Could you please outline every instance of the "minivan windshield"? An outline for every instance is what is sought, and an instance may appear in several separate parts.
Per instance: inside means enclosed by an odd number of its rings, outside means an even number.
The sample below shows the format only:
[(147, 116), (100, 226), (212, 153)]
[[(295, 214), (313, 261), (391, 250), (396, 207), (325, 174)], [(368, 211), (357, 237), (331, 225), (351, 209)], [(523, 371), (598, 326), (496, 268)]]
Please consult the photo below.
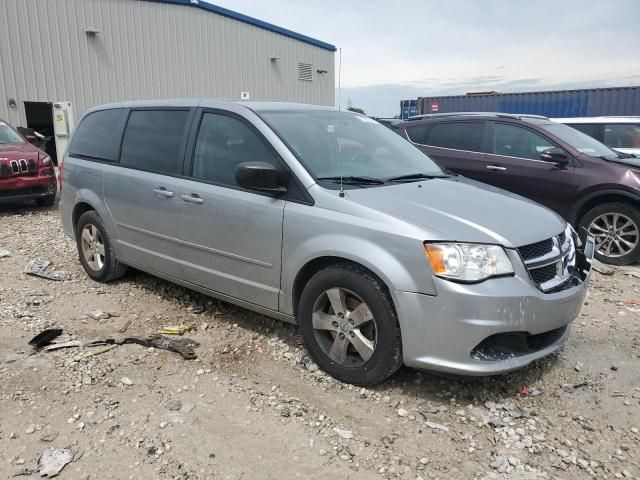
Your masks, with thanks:
[(0, 145), (5, 144), (20, 144), (24, 143), (23, 138), (17, 133), (8, 125), (0, 121)]
[(383, 125), (364, 115), (330, 110), (275, 110), (260, 112), (263, 118), (288, 145), (294, 152), (311, 175), (319, 181), (335, 183), (342, 178), (346, 184), (368, 185), (379, 185), (394, 181), (416, 181), (427, 178), (448, 176), (436, 163), (409, 142)]
[(563, 124), (555, 123), (541, 124), (540, 126), (544, 129), (567, 143), (580, 152), (591, 156), (609, 159), (615, 159), (619, 157), (617, 153), (598, 141), (582, 132), (576, 129)]

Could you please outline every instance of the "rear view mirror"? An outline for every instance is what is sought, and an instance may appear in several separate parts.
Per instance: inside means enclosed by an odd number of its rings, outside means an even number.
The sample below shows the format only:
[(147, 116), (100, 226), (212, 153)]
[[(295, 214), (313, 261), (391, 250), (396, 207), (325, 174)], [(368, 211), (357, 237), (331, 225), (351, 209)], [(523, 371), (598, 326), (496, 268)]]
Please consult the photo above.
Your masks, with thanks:
[(287, 189), (280, 181), (280, 171), (274, 166), (265, 162), (245, 162), (239, 164), (236, 169), (235, 174), (236, 181), (238, 185), (247, 189), (278, 194), (286, 193)]
[(561, 167), (565, 166), (569, 163), (569, 159), (566, 153), (560, 148), (555, 147), (544, 150), (540, 155), (541, 160), (554, 163)]

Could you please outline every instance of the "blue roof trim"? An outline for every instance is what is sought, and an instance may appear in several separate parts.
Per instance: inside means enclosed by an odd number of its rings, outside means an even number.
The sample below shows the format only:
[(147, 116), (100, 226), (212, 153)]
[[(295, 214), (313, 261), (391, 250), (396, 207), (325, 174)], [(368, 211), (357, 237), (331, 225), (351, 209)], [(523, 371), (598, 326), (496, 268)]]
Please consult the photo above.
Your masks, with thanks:
[(208, 3), (203, 0), (144, 0), (159, 3), (163, 3), (189, 6), (212, 12), (230, 18), (270, 31), (316, 46), (329, 51), (335, 52), (338, 49), (333, 45), (307, 36), (263, 21), (231, 10)]

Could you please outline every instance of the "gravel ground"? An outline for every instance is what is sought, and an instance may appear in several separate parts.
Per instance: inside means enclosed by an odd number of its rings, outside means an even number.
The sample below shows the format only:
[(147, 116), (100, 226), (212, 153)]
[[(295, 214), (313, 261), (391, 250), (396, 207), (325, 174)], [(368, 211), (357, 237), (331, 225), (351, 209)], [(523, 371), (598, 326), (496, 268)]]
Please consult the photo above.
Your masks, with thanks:
[[(56, 208), (0, 206), (0, 249), (11, 253), (0, 261), (0, 477), (38, 478), (37, 461), (47, 447), (71, 449), (75, 459), (61, 471), (60, 478), (231, 479), (311, 478), (491, 479), (496, 478), (640, 478), (640, 268), (616, 268), (611, 275), (593, 274), (586, 304), (563, 351), (513, 374), (481, 379), (450, 378), (404, 368), (379, 387), (363, 389), (342, 384), (321, 373), (308, 357), (295, 328), (134, 271), (120, 281), (106, 285), (91, 282), (81, 268), (74, 243), (63, 235)], [(127, 344), (82, 361), (74, 361), (78, 348), (31, 354), (27, 341), (42, 329), (55, 326), (65, 329), (61, 339), (87, 340), (154, 333), (163, 325), (195, 324), (197, 330), (186, 334), (200, 343), (197, 360), (187, 361), (174, 353)], [(60, 283), (24, 274), (25, 265), (34, 258), (53, 261), (52, 270), (71, 272), (71, 279)], [(96, 321), (86, 314), (98, 309), (112, 315)], [(125, 335), (118, 331), (131, 321)]]

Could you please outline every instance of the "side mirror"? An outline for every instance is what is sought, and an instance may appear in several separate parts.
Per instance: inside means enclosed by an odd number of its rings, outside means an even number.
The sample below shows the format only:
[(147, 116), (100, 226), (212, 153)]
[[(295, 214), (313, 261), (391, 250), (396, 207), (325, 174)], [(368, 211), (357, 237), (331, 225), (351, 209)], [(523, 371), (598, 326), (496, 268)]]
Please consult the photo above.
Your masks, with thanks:
[(544, 150), (540, 155), (541, 160), (548, 162), (556, 163), (560, 167), (564, 167), (569, 164), (569, 159), (566, 153), (560, 148), (555, 147)]
[(237, 184), (246, 189), (277, 194), (282, 194), (286, 193), (287, 189), (280, 180), (281, 174), (279, 169), (269, 163), (263, 162), (243, 162), (238, 165), (235, 172), (235, 176)]

